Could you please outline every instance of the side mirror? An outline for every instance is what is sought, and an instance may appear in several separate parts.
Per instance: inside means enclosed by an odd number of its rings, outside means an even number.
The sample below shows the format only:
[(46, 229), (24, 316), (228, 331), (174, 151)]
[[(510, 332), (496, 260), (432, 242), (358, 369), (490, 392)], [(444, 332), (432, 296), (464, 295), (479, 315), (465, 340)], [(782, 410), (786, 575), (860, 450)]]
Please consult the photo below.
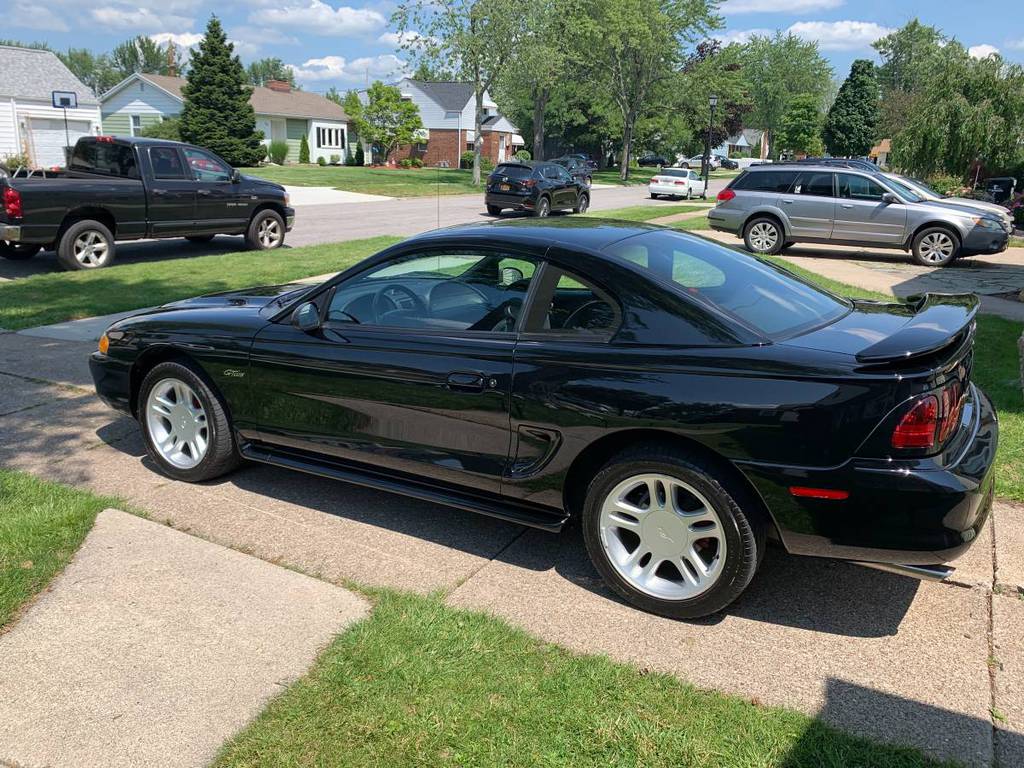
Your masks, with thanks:
[(230, 179), (232, 183), (240, 183), (241, 179), (241, 173), (236, 169), (232, 169), (231, 175)]
[(295, 326), (304, 332), (308, 333), (313, 331), (320, 327), (320, 319), (319, 310), (314, 302), (305, 302), (296, 308), (292, 316), (292, 321)]
[(900, 202), (899, 198), (894, 194), (890, 192), (885, 192), (882, 197), (882, 202), (886, 204), (894, 204)]
[(500, 276), (501, 285), (506, 286), (516, 283), (524, 279), (524, 272), (518, 268), (509, 266), (502, 269)]

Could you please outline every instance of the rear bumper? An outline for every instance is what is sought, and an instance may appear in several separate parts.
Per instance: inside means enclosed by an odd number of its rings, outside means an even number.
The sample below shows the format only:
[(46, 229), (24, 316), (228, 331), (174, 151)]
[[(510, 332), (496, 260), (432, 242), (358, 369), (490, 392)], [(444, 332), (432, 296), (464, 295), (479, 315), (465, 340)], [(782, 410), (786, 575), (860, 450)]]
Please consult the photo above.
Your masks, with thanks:
[(714, 230), (726, 232), (738, 235), (741, 232), (743, 213), (742, 211), (733, 211), (720, 206), (716, 206), (708, 211), (707, 217), (710, 228)]
[(489, 191), (485, 193), (485, 205), (516, 210), (533, 210), (536, 200), (533, 195), (520, 195), (500, 193), (494, 193)]
[[(942, 465), (935, 459), (893, 462), (858, 458), (836, 468), (822, 469), (752, 466), (742, 467), (764, 499), (775, 518), (783, 544), (791, 553), (869, 562), (911, 565), (935, 565), (960, 557), (977, 537), (989, 514), (994, 490), (994, 466), (998, 437), (998, 420), (989, 399), (973, 385), (970, 401), (965, 405), (965, 428), (972, 431), (958, 453)], [(792, 497), (788, 488), (795, 486), (848, 490), (849, 499), (837, 500)]]
[[(669, 196), (686, 196), (690, 187), (687, 185), (648, 184), (650, 194), (659, 194)], [(694, 189), (691, 194), (700, 194), (700, 189)]]

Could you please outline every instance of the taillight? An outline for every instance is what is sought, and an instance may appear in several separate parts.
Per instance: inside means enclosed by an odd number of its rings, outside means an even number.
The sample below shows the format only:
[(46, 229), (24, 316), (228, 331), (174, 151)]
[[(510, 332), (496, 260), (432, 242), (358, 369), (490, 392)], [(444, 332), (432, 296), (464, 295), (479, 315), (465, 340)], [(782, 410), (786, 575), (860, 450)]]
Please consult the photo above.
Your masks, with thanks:
[(6, 215), (11, 218), (21, 218), (23, 214), (22, 199), (20, 194), (17, 190), (10, 187), (5, 187), (3, 191), (3, 204)]
[(938, 442), (943, 443), (952, 433), (959, 423), (963, 406), (963, 389), (960, 381), (954, 381), (943, 389), (941, 393), (941, 421), (938, 436)]
[(928, 395), (917, 402), (900, 420), (893, 433), (891, 441), (893, 448), (902, 449), (925, 449), (932, 448), (936, 443), (939, 418), (939, 402), (935, 395)]
[(537, 179), (530, 178), (521, 182), (523, 186), (527, 188), (531, 188), (537, 185)]
[(735, 198), (737, 194), (732, 190), (727, 188), (722, 190), (717, 194), (716, 199), (719, 202), (726, 202)]
[(674, 184), (678, 186), (685, 186), (687, 182), (685, 181), (677, 180), (673, 182), (675, 183)]

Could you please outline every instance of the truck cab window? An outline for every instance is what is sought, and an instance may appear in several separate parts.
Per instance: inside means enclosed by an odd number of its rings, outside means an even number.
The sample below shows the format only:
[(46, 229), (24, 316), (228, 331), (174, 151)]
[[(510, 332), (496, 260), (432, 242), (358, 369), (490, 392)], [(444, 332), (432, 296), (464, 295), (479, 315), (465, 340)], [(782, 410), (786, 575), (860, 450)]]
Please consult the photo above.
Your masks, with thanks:
[(186, 179), (187, 177), (179, 151), (172, 147), (153, 147), (150, 151), (150, 159), (153, 167), (154, 177), (158, 179)]

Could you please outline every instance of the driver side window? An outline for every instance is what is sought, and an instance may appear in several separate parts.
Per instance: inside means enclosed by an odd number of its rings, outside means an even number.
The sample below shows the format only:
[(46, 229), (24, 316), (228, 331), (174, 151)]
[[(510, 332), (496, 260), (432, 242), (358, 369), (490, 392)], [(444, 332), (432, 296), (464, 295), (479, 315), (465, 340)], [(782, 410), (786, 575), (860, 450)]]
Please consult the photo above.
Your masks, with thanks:
[(331, 296), (326, 315), (327, 324), (347, 324), (427, 330), (495, 332), (514, 332), (518, 325), (522, 307), (535, 269), (535, 262), (529, 257), (494, 251), (445, 250), (410, 255), (358, 275), (336, 286)]

